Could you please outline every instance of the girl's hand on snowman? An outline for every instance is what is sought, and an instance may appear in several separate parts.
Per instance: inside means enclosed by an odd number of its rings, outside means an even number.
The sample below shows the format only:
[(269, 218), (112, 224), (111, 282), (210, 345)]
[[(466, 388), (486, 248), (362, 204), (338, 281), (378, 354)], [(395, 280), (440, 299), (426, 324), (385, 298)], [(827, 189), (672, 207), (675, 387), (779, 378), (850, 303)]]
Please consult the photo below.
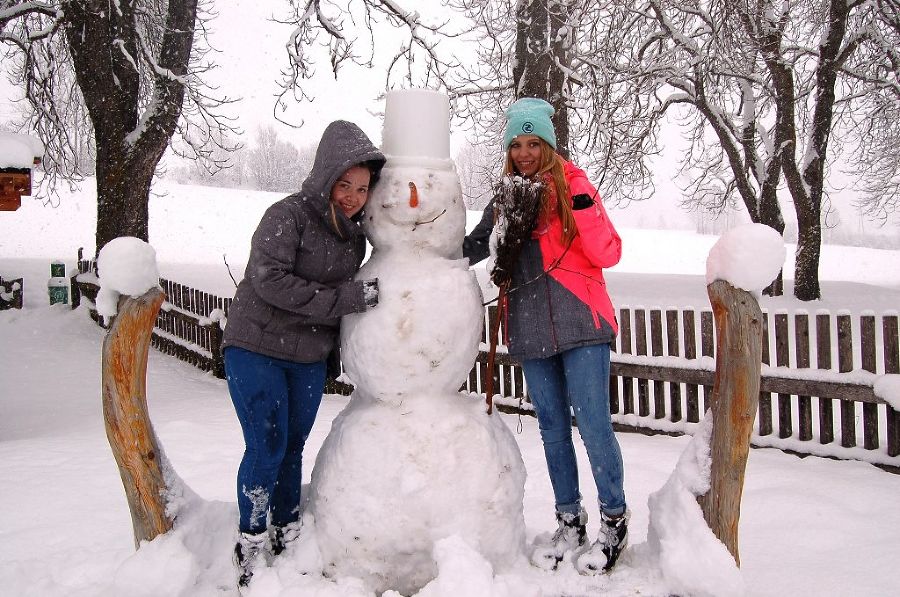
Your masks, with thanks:
[(378, 287), (378, 278), (363, 281), (363, 287), (364, 301), (367, 308), (374, 308), (378, 303), (378, 296), (379, 292)]

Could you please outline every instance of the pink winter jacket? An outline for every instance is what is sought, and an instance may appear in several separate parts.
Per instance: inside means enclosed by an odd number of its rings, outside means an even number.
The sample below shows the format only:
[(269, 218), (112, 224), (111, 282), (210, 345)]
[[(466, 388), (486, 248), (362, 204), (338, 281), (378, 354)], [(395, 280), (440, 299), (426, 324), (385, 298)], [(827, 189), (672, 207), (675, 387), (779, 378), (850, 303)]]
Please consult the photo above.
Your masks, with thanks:
[(568, 251), (562, 243), (562, 222), (554, 217), (538, 235), (544, 268), (556, 280), (575, 295), (591, 309), (596, 327), (600, 327), (600, 318), (604, 319), (618, 334), (618, 327), (614, 308), (607, 292), (602, 270), (618, 263), (622, 252), (621, 239), (607, 215), (597, 191), (588, 179), (585, 172), (571, 162), (565, 162), (564, 173), (570, 191), (568, 199), (580, 194), (586, 194), (594, 200), (594, 205), (588, 208), (573, 211), (578, 233)]

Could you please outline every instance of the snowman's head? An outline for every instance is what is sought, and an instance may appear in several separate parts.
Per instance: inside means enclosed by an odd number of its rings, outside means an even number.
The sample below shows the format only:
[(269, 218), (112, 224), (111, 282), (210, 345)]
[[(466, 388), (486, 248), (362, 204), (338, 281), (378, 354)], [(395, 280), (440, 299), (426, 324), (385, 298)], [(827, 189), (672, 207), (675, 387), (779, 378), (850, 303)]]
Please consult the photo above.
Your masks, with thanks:
[(407, 160), (389, 160), (381, 172), (381, 179), (372, 191), (365, 208), (364, 225), (370, 242), (377, 250), (397, 250), (415, 253), (428, 253), (448, 258), (460, 258), (462, 243), (465, 233), (466, 215), (459, 179), (451, 160), (417, 160), (415, 164)]

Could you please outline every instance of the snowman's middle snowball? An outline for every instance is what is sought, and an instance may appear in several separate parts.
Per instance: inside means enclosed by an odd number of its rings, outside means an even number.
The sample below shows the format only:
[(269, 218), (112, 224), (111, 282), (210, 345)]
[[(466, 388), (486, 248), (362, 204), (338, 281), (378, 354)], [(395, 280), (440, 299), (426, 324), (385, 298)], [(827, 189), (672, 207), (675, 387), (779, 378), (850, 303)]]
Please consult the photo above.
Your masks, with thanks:
[(379, 278), (379, 305), (363, 314), (346, 316), (342, 322), (341, 341), (344, 368), (358, 391), (382, 400), (399, 401), (407, 396), (429, 391), (455, 392), (465, 380), (478, 354), (484, 315), (480, 290), (465, 260), (452, 260), (419, 256), (405, 258), (392, 251), (389, 257), (377, 253), (361, 270), (359, 279)]

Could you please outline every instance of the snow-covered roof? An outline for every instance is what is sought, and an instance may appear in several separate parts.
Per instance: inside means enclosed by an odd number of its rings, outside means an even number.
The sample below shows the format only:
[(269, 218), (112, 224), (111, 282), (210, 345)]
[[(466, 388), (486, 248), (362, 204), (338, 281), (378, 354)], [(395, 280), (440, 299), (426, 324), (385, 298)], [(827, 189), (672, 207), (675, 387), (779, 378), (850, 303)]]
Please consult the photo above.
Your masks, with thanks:
[(35, 162), (35, 158), (42, 158), (44, 154), (44, 148), (41, 142), (37, 139), (28, 135), (6, 132), (0, 132), (0, 168), (31, 168)]

